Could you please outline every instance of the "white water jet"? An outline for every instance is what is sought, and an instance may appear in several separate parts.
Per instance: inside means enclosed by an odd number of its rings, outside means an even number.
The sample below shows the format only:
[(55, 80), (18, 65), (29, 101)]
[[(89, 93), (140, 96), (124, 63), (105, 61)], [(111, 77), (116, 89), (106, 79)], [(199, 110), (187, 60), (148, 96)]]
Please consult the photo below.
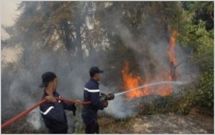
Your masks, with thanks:
[(122, 95), (126, 93), (130, 92), (143, 88), (147, 87), (151, 87), (159, 85), (169, 84), (180, 85), (186, 84), (188, 82), (176, 81), (161, 81), (159, 82), (155, 82), (147, 84), (145, 84), (135, 88), (121, 92), (113, 94), (116, 96)]

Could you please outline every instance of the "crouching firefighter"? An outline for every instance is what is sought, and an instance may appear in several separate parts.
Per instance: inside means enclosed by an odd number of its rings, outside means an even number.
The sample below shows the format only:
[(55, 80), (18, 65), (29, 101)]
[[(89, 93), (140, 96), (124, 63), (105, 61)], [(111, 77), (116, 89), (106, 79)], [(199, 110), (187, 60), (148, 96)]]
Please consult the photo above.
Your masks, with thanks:
[(62, 101), (63, 100), (57, 100), (56, 97), (59, 99), (61, 98), (57, 92), (56, 93), (57, 83), (57, 78), (55, 74), (51, 72), (47, 72), (42, 75), (42, 83), (41, 87), (44, 88), (44, 94), (42, 98), (46, 98), (47, 100), (47, 102), (46, 103), (41, 105), (40, 107), (40, 111), (45, 124), (49, 131), (49, 133), (67, 133), (68, 127), (67, 118), (64, 109), (70, 110), (73, 111), (73, 115), (75, 115), (76, 109), (75, 105), (73, 104), (67, 104)]
[(106, 106), (107, 108), (108, 104), (107, 100), (111, 100), (115, 97), (113, 96), (115, 95), (111, 94), (106, 95), (100, 92), (99, 87), (99, 82), (101, 78), (100, 73), (102, 73), (104, 72), (97, 67), (92, 67), (89, 72), (90, 76), (90, 80), (85, 84), (84, 91), (84, 101), (90, 101), (90, 104), (84, 105), (82, 112), (82, 115), (83, 121), (85, 125), (85, 133), (99, 133), (99, 126), (97, 120), (97, 111), (99, 110), (103, 110)]

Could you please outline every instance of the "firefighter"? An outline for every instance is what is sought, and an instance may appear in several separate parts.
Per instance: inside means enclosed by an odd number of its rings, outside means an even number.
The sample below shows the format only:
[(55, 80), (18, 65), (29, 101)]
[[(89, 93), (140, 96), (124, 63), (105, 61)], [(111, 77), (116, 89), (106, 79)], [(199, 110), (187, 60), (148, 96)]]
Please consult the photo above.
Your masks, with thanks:
[(85, 133), (99, 133), (99, 126), (97, 120), (97, 112), (98, 110), (102, 110), (106, 107), (108, 106), (108, 102), (101, 102), (100, 99), (100, 93), (101, 95), (99, 88), (99, 82), (101, 78), (100, 73), (102, 73), (104, 72), (97, 67), (91, 67), (89, 72), (90, 76), (90, 80), (85, 84), (84, 91), (84, 101), (90, 101), (90, 104), (84, 106), (82, 110), (82, 115), (83, 121), (85, 125)]
[(67, 133), (68, 127), (67, 118), (64, 109), (70, 110), (73, 111), (73, 115), (75, 115), (76, 109), (75, 105), (73, 104), (67, 104), (65, 103), (61, 100), (57, 100), (56, 97), (62, 98), (59, 95), (56, 90), (57, 86), (57, 76), (52, 72), (47, 72), (42, 75), (42, 83), (41, 87), (44, 88), (44, 94), (42, 98), (45, 98), (49, 101), (44, 104), (40, 106), (40, 112), (44, 121), (45, 124), (49, 131), (49, 133)]

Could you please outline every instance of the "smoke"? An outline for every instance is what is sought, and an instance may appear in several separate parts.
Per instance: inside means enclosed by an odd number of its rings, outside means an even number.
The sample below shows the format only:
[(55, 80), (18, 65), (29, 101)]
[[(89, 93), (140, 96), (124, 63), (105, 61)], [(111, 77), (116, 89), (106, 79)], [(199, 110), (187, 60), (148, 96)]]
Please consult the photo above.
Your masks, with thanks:
[[(124, 22), (121, 21), (122, 17), (119, 12), (114, 12), (116, 13), (109, 15), (115, 19), (111, 21), (116, 31), (116, 36), (119, 36), (125, 46), (126, 46), (134, 52), (135, 56), (139, 66), (141, 76), (146, 80), (148, 80), (151, 82), (161, 82), (166, 80), (160, 73), (166, 73), (170, 70), (168, 57), (167, 55), (167, 51), (170, 34), (165, 30), (165, 26), (154, 21), (153, 16), (147, 18), (147, 22), (143, 22), (144, 24), (142, 30), (139, 34), (135, 36), (129, 29), (129, 28), (125, 26)], [(189, 56), (186, 52), (187, 50), (183, 48), (180, 44), (176, 43), (176, 53), (177, 63), (176, 67), (177, 79), (176, 81), (183, 82), (184, 84), (188, 84), (195, 80), (198, 76), (198, 67), (193, 66), (189, 62)], [(134, 108), (129, 108), (136, 103), (141, 103), (141, 100), (131, 101), (125, 100), (125, 98), (122, 94), (121, 96), (117, 96), (115, 100), (110, 102), (109, 106), (106, 110), (106, 112), (117, 118), (123, 118), (135, 115), (139, 110)], [(180, 90), (181, 85), (173, 85), (174, 89), (173, 94), (177, 94)], [(131, 65), (134, 62), (129, 61)], [(149, 98), (148, 100), (154, 100)]]
[[(15, 114), (32, 105), (42, 97), (43, 90), (38, 87), (41, 82), (41, 77), (42, 73), (49, 71), (55, 72), (58, 78), (58, 87), (57, 91), (66, 98), (74, 98), (83, 99), (83, 86), (88, 81), (89, 77), (88, 71), (90, 67), (96, 65), (102, 68), (106, 64), (107, 50), (110, 46), (105, 42), (99, 45), (95, 45), (95, 51), (90, 51), (82, 46), (85, 53), (84, 61), (78, 57), (74, 56), (68, 51), (65, 48), (61, 41), (57, 40), (57, 42), (50, 47), (50, 46), (46, 48), (40, 41), (27, 44), (11, 44), (9, 47), (5, 45), (2, 49), (2, 117), (4, 121)], [(146, 79), (150, 78), (160, 72), (162, 72), (169, 69), (166, 52), (168, 44), (168, 40), (165, 38), (167, 33), (164, 33), (162, 26), (159, 26), (149, 19), (148, 23), (145, 23), (142, 32), (136, 37), (121, 21), (121, 16), (117, 13), (109, 15), (115, 20), (112, 20), (113, 29), (115, 29), (116, 35), (120, 37), (124, 44), (126, 46), (130, 49), (135, 52), (135, 57), (141, 70), (141, 74), (143, 74)], [(109, 106), (105, 110), (105, 112), (117, 118), (124, 118), (135, 114), (139, 111), (130, 107), (134, 102), (128, 101), (123, 95), (115, 98), (114, 100), (109, 102)], [(184, 63), (177, 67), (177, 72), (181, 76), (176, 80), (187, 81), (192, 81), (191, 75), (195, 76), (196, 72), (191, 71), (191, 69), (195, 69), (185, 61)], [(41, 125), (41, 118), (37, 109), (29, 115), (27, 121), (33, 125), (35, 129), (43, 128)], [(176, 53), (177, 51), (177, 58), (179, 62), (185, 60), (187, 55), (180, 46), (181, 45), (177, 44)], [(107, 93), (110, 92), (118, 92), (117, 86), (112, 86), (108, 85), (101, 85), (101, 90)], [(91, 31), (95, 26), (89, 23), (94, 21), (87, 17), (87, 25)], [(163, 81), (160, 76), (152, 81)], [(154, 69), (150, 68), (152, 63), (155, 65)], [(59, 38), (55, 35), (54, 40)], [(19, 108), (15, 111), (14, 107)], [(28, 40), (24, 38), (23, 41)], [(106, 74), (104, 72), (104, 79)]]
[(27, 121), (33, 125), (36, 130), (40, 129), (41, 127), (41, 119), (40, 115), (38, 115), (40, 112), (38, 108), (35, 110), (34, 110), (28, 118)]
[(107, 109), (105, 109), (106, 112), (111, 115), (115, 117), (116, 118), (124, 118), (134, 115), (136, 111), (134, 109), (130, 109), (130, 104), (134, 104), (130, 102), (127, 102), (123, 96), (117, 96), (114, 100), (110, 101)]

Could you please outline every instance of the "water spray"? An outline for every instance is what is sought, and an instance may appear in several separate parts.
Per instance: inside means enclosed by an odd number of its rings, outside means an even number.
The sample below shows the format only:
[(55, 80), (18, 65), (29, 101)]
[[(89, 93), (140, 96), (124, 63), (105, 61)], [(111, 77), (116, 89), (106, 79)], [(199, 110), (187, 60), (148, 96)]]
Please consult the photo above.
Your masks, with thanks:
[(148, 84), (145, 84), (135, 88), (131, 89), (121, 92), (115, 93), (114, 95), (115, 97), (118, 96), (122, 95), (126, 93), (132, 92), (133, 91), (141, 89), (140, 90), (142, 89), (140, 88), (151, 87), (159, 85), (170, 84), (181, 85), (186, 84), (186, 82), (176, 81), (159, 81), (161, 82), (156, 82)]

